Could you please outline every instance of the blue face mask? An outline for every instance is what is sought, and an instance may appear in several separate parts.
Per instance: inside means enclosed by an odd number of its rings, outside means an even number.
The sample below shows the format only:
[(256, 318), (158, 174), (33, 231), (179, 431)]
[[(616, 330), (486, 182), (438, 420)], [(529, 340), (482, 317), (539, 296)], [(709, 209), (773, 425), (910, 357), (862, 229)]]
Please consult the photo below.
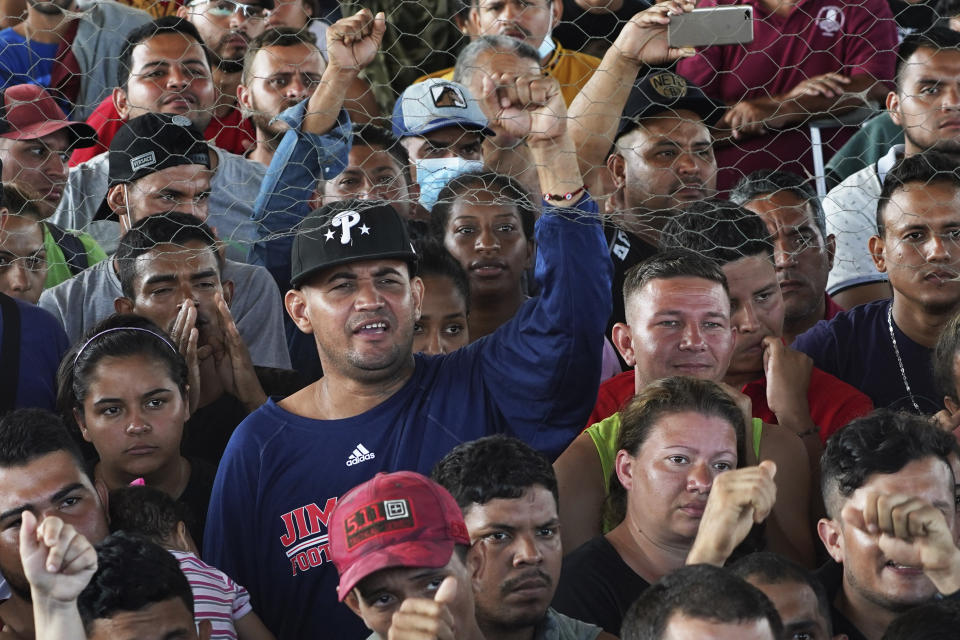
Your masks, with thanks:
[(545, 36), (538, 49), (538, 53), (541, 62), (548, 59), (549, 56), (553, 53), (556, 48), (556, 44), (552, 37), (549, 34)]
[(473, 160), (466, 160), (459, 157), (452, 158), (433, 158), (416, 160), (417, 180), (420, 190), (420, 204), (430, 212), (436, 203), (440, 192), (447, 183), (453, 179), (468, 172), (480, 170), (483, 166), (482, 162)]

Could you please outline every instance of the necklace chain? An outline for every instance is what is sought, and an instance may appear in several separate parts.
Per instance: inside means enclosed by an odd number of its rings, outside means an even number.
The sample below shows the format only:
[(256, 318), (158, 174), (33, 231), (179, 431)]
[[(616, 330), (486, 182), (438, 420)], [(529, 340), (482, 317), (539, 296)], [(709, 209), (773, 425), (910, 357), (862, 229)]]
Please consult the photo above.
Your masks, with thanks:
[(892, 300), (888, 307), (887, 320), (890, 338), (900, 371), (903, 383), (912, 405), (918, 414), (923, 414), (916, 401), (909, 384), (895, 335), (892, 316)]

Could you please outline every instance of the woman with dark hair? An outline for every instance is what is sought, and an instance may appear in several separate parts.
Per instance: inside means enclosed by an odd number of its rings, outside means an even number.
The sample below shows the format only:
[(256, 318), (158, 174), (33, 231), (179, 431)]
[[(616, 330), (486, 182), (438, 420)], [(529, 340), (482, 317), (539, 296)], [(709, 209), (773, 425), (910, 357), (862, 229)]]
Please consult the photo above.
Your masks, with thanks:
[(81, 437), (97, 451), (93, 476), (111, 491), (138, 481), (163, 491), (188, 507), (193, 517), (192, 534), (199, 544), (202, 536), (215, 470), (202, 461), (185, 459), (180, 452), (184, 426), (189, 416), (187, 363), (164, 332), (150, 321), (135, 315), (117, 314), (101, 322), (67, 353), (58, 371), (58, 406), (67, 421), (75, 421)]
[(652, 583), (686, 564), (709, 563), (720, 567), (756, 524), (767, 518), (775, 502), (774, 463), (764, 462), (758, 467), (736, 468), (745, 458), (744, 415), (730, 396), (715, 382), (687, 377), (673, 377), (652, 382), (624, 408), (608, 508), (611, 520), (621, 523), (604, 536), (592, 539), (566, 557), (553, 607), (565, 615), (601, 626), (608, 632), (619, 636), (621, 622), (631, 603)]
[(474, 341), (492, 332), (514, 316), (527, 297), (524, 273), (533, 266), (534, 246), (534, 225), (540, 211), (523, 187), (512, 178), (487, 171), (465, 173), (450, 181), (441, 191), (431, 213), (431, 227), (433, 235), (457, 260), (468, 274), (471, 294), (470, 338)]

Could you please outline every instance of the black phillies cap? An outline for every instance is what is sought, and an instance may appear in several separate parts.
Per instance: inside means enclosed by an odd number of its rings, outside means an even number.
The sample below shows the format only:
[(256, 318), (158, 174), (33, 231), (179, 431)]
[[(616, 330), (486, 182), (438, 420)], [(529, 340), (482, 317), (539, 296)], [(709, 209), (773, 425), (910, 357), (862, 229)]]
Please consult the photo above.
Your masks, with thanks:
[(309, 276), (330, 267), (360, 261), (383, 259), (404, 259), (410, 266), (411, 276), (415, 273), (418, 258), (410, 239), (404, 220), (391, 205), (385, 202), (349, 200), (331, 203), (310, 213), (298, 226), (291, 254), (291, 285), (298, 288)]
[[(194, 164), (210, 167), (210, 149), (201, 132), (185, 116), (154, 113), (147, 113), (126, 122), (112, 138), (108, 157), (109, 173), (108, 188), (124, 183), (129, 183), (161, 170), (181, 165)], [(117, 220), (104, 198), (93, 220)]]
[(698, 114), (707, 126), (713, 125), (723, 115), (723, 107), (715, 103), (703, 93), (699, 87), (691, 83), (682, 76), (669, 71), (660, 70), (651, 73), (636, 82), (630, 92), (620, 122), (616, 137), (618, 138), (633, 129), (641, 119), (672, 111), (688, 110)]

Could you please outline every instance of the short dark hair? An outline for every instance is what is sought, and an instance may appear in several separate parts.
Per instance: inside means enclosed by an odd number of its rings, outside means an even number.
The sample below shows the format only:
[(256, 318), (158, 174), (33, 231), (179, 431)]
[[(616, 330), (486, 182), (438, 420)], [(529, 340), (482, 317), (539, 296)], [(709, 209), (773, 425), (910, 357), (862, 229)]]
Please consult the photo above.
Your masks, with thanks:
[(933, 353), (933, 374), (935, 386), (941, 396), (949, 397), (955, 401), (960, 401), (957, 395), (957, 381), (954, 370), (954, 362), (960, 351), (960, 314), (956, 314), (948, 322), (941, 331)]
[(211, 53), (205, 44), (197, 28), (187, 20), (173, 15), (169, 15), (148, 22), (135, 28), (128, 33), (125, 44), (118, 59), (118, 69), (117, 86), (124, 90), (128, 88), (129, 79), (132, 72), (132, 53), (137, 46), (150, 39), (159, 35), (170, 34), (180, 34), (197, 42), (203, 49), (205, 58), (210, 66), (213, 66)]
[(816, 598), (818, 612), (827, 624), (827, 634), (832, 636), (832, 617), (830, 600), (824, 585), (809, 571), (797, 563), (779, 554), (767, 551), (762, 551), (750, 554), (736, 561), (726, 568), (733, 574), (745, 580), (755, 578), (757, 582), (770, 585), (793, 584), (806, 585), (812, 590)]
[(431, 232), (438, 240), (442, 241), (455, 202), (462, 197), (473, 192), (488, 191), (497, 197), (496, 203), (516, 207), (523, 231), (527, 240), (534, 241), (534, 226), (540, 210), (524, 187), (514, 178), (493, 172), (485, 169), (462, 174), (450, 181), (439, 193), (438, 199), (431, 212)]
[[(895, 76), (895, 88), (897, 93), (901, 94), (903, 90), (903, 71), (908, 60), (920, 49), (929, 49), (937, 52), (943, 50), (953, 50), (960, 51), (960, 33), (946, 27), (934, 26), (923, 31), (911, 34), (904, 38), (897, 50), (897, 58)], [(938, 8), (938, 15), (948, 18), (960, 12), (960, 6), (956, 6), (952, 9), (953, 13), (941, 13), (943, 3)]]
[(891, 622), (884, 633), (882, 640), (955, 640), (960, 624), (960, 605), (954, 600), (942, 600), (923, 604), (908, 610), (900, 615)]
[(180, 598), (190, 613), (194, 612), (193, 595), (188, 581), (174, 556), (154, 543), (120, 532), (109, 535), (97, 548), (98, 567), (91, 580), (78, 597), (78, 609), (88, 636), (97, 620), (110, 618), (118, 613), (139, 611), (154, 604)]
[(701, 564), (683, 567), (669, 574), (647, 589), (629, 609), (621, 626), (621, 640), (661, 640), (672, 617), (677, 615), (720, 623), (737, 623), (765, 619), (769, 623), (773, 640), (779, 639), (783, 632), (783, 625), (776, 609), (769, 599), (758, 589), (726, 570), (710, 565)]
[[(821, 460), (821, 485), (828, 516), (839, 519), (842, 503), (867, 481), (872, 474), (894, 474), (911, 462), (931, 457), (940, 458), (949, 469), (948, 456), (957, 449), (957, 443), (953, 436), (932, 425), (928, 418), (902, 412), (879, 409), (866, 416), (854, 420), (829, 438)], [(951, 480), (951, 496), (955, 489)]]
[(115, 261), (123, 295), (132, 300), (136, 295), (134, 284), (137, 276), (136, 259), (160, 245), (167, 244), (183, 245), (192, 241), (198, 241), (210, 247), (216, 258), (221, 274), (224, 265), (223, 258), (216, 249), (217, 241), (210, 227), (195, 216), (184, 213), (175, 212), (148, 216), (137, 222), (121, 239), (115, 255)]
[(651, 280), (691, 277), (704, 279), (721, 285), (729, 296), (728, 283), (724, 273), (717, 263), (695, 252), (685, 249), (669, 249), (657, 253), (632, 267), (625, 274), (623, 289), (624, 301), (641, 291)]
[(284, 48), (304, 45), (314, 49), (319, 53), (315, 38), (311, 32), (306, 29), (300, 30), (289, 27), (278, 27), (267, 29), (251, 41), (245, 54), (243, 63), (242, 82), (249, 85), (253, 60), (262, 49), (273, 47), (280, 47)]
[(416, 241), (416, 251), (419, 256), (418, 275), (423, 278), (428, 276), (449, 278), (455, 289), (462, 297), (465, 303), (465, 312), (469, 316), (470, 308), (470, 288), (468, 275), (462, 266), (449, 252), (443, 245), (431, 238), (426, 238)]
[(661, 249), (684, 248), (698, 253), (722, 266), (743, 258), (763, 255), (773, 260), (774, 247), (772, 237), (765, 224), (758, 215), (728, 201), (717, 198), (711, 198), (689, 204), (667, 222), (661, 233)]
[[(655, 424), (666, 415), (689, 411), (726, 420), (734, 430), (737, 444), (738, 467), (746, 463), (745, 428), (744, 416), (730, 395), (715, 382), (684, 376), (675, 376), (651, 382), (629, 401), (620, 412), (620, 428), (617, 440), (617, 450), (623, 450), (635, 457), (652, 432)], [(604, 521), (613, 524), (621, 522), (626, 515), (627, 495), (614, 470), (610, 478), (608, 494), (604, 508)]]
[(175, 500), (164, 492), (150, 486), (129, 486), (110, 491), (108, 503), (110, 527), (112, 531), (123, 531), (129, 534), (141, 536), (154, 543), (163, 546), (168, 539), (176, 533), (177, 524), (182, 521), (189, 526), (191, 518), (189, 508), (183, 503)]
[(493, 435), (462, 444), (456, 447), (435, 465), (430, 477), (450, 492), (464, 512), (473, 504), (483, 505), (496, 498), (517, 499), (529, 488), (539, 485), (549, 490), (558, 502), (557, 480), (550, 462), (541, 454), (522, 441), (505, 435)]
[(885, 210), (894, 193), (911, 183), (920, 183), (925, 186), (936, 183), (944, 183), (952, 186), (956, 189), (960, 189), (960, 169), (953, 158), (937, 151), (928, 150), (918, 154), (903, 158), (895, 164), (885, 177), (877, 203), (876, 215), (877, 229), (878, 236), (883, 237), (885, 232), (884, 219)]
[(822, 235), (826, 238), (827, 234), (825, 215), (820, 200), (810, 182), (792, 172), (777, 170), (765, 169), (753, 172), (740, 180), (730, 193), (730, 201), (738, 205), (743, 206), (759, 197), (785, 191), (790, 193), (800, 200), (808, 207)]
[(32, 408), (25, 408), (12, 411), (0, 418), (0, 467), (5, 468), (23, 466), (42, 456), (57, 452), (66, 452), (71, 456), (82, 471), (92, 478), (91, 472), (78, 445), (59, 416), (47, 410)]

